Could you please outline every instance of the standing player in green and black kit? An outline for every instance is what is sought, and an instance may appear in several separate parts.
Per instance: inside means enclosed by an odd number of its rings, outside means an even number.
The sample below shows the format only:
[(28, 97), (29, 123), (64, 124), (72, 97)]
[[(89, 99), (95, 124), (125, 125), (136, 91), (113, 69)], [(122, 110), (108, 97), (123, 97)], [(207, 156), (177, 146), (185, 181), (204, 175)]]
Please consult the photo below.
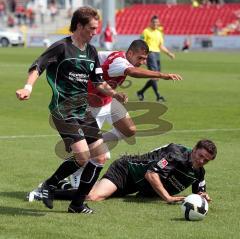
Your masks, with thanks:
[(102, 78), (102, 70), (100, 66), (96, 49), (89, 43), (92, 37), (97, 33), (99, 18), (97, 11), (89, 7), (81, 7), (74, 12), (71, 21), (70, 29), (72, 35), (56, 42), (45, 51), (32, 65), (29, 70), (29, 75), (25, 87), (16, 91), (17, 98), (20, 100), (25, 100), (29, 99), (31, 94), (33, 85), (46, 68), (46, 74), (48, 82), (52, 89), (53, 95), (49, 107), (53, 121), (58, 131), (65, 143), (66, 151), (73, 151), (73, 156), (65, 160), (51, 177), (46, 180), (42, 187), (43, 201), (46, 206), (51, 209), (53, 208), (53, 202), (54, 190), (58, 182), (76, 171), (84, 165), (84, 170), (81, 177), (81, 181), (78, 189), (68, 209), (68, 212), (75, 213), (92, 213), (93, 211), (84, 202), (86, 197), (97, 179), (106, 159), (106, 148), (104, 144), (95, 119), (86, 110), (88, 105), (87, 100), (87, 82), (90, 79), (100, 92), (117, 99), (123, 103), (127, 101), (127, 96), (122, 93), (116, 93)]

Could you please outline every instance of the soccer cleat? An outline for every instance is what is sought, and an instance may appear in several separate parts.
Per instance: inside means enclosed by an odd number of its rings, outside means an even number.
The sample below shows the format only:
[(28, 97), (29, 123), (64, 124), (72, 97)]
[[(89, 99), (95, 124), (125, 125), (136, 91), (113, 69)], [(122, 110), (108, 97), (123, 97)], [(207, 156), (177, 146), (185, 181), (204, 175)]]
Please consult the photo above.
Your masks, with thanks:
[(90, 208), (89, 208), (87, 204), (83, 204), (80, 206), (76, 206), (72, 204), (70, 204), (68, 208), (68, 213), (79, 213), (88, 214), (92, 214), (94, 211)]
[(26, 199), (26, 200), (30, 202), (37, 201), (41, 201), (42, 199), (42, 183), (40, 183), (37, 188), (27, 194)]
[(47, 185), (45, 181), (42, 186), (42, 200), (46, 207), (49, 207), (47, 208), (52, 209), (53, 207), (54, 191), (54, 187), (52, 186)]
[(158, 96), (156, 100), (159, 101), (166, 102), (166, 100), (163, 96), (159, 96), (159, 98)]
[(40, 189), (38, 188), (28, 193), (26, 199), (28, 199), (26, 200), (30, 202), (37, 201), (41, 201), (42, 199), (42, 192), (38, 190)]
[(137, 96), (139, 100), (139, 101), (143, 101), (144, 99), (144, 95), (141, 91), (137, 91)]

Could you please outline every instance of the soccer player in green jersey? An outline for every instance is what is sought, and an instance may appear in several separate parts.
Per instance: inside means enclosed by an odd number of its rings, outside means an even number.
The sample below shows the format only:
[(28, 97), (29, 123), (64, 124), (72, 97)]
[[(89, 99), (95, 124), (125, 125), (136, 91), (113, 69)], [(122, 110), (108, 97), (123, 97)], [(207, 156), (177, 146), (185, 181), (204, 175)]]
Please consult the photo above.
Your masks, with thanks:
[[(107, 171), (99, 181), (95, 184), (87, 197), (88, 200), (97, 201), (103, 200), (112, 196), (123, 197), (129, 194), (138, 193), (139, 196), (152, 197), (158, 196), (168, 203), (178, 202), (183, 200), (185, 196), (175, 195), (186, 189), (187, 187), (192, 186), (192, 193), (198, 193), (207, 199), (205, 200), (212, 201), (206, 191), (206, 183), (204, 179), (205, 173), (204, 165), (216, 158), (217, 150), (216, 146), (211, 140), (204, 139), (197, 142), (193, 149), (189, 148), (185, 146), (173, 143), (157, 148), (150, 152), (140, 155), (124, 155), (110, 165)], [(74, 195), (76, 189), (72, 188), (71, 184), (68, 180), (63, 180), (58, 184), (58, 188), (55, 192), (55, 198), (70, 200)], [(41, 190), (41, 186), (28, 194), (28, 201), (42, 200), (43, 196)]]
[(113, 195), (122, 197), (126, 195), (138, 192), (141, 196), (157, 196), (169, 203), (177, 202), (184, 200), (183, 196), (176, 195), (191, 185), (192, 185), (192, 192), (197, 193), (203, 196), (209, 201), (211, 200), (206, 191), (206, 184), (204, 179), (205, 171), (203, 166), (214, 159), (217, 153), (217, 149), (215, 145), (211, 140), (199, 140), (193, 149), (177, 144), (172, 143), (142, 155), (126, 155), (117, 160), (112, 163), (100, 181), (97, 182), (91, 191), (88, 196), (88, 200), (98, 201), (103, 200)]
[(102, 78), (102, 70), (100, 66), (96, 49), (88, 43), (96, 33), (98, 28), (99, 17), (97, 11), (89, 7), (81, 7), (74, 12), (71, 21), (70, 29), (72, 35), (56, 42), (47, 49), (30, 67), (26, 85), (23, 88), (16, 91), (17, 98), (20, 100), (25, 100), (29, 99), (31, 94), (33, 85), (44, 70), (46, 69), (46, 76), (53, 93), (51, 102), (49, 106), (53, 122), (65, 143), (66, 151), (73, 151), (73, 156), (64, 161), (50, 178), (46, 180), (42, 187), (43, 201), (46, 206), (51, 209), (53, 208), (53, 201), (54, 191), (58, 182), (76, 171), (84, 165), (84, 169), (79, 187), (68, 209), (68, 212), (75, 213), (92, 213), (93, 211), (84, 202), (86, 196), (89, 192), (96, 181), (106, 159), (105, 147), (95, 119), (90, 114), (86, 112), (87, 106), (87, 84), (90, 79), (100, 92), (117, 99), (123, 103), (127, 101), (127, 96), (122, 93), (118, 93), (109, 86)]

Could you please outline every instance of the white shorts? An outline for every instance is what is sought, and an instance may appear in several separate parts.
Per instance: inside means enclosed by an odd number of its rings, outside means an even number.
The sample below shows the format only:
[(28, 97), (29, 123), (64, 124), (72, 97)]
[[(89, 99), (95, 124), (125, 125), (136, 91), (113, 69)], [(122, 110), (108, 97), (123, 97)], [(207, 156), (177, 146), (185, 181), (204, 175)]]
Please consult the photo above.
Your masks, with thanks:
[(116, 122), (123, 118), (127, 117), (129, 115), (127, 111), (123, 105), (120, 102), (113, 98), (112, 100), (113, 101), (108, 104), (101, 107), (93, 107), (89, 106), (89, 110), (91, 111), (93, 117), (95, 118), (100, 129), (102, 128), (104, 122), (106, 121), (111, 125)]

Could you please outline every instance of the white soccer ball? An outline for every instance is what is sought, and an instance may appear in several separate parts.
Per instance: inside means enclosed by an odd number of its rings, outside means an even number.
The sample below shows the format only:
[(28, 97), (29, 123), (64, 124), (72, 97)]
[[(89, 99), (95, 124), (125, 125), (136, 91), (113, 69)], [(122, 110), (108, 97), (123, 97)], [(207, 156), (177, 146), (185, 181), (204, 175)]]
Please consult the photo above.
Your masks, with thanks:
[(206, 215), (208, 211), (208, 204), (207, 200), (203, 197), (197, 194), (191, 194), (185, 198), (181, 206), (184, 218), (187, 220), (194, 221), (203, 220)]

